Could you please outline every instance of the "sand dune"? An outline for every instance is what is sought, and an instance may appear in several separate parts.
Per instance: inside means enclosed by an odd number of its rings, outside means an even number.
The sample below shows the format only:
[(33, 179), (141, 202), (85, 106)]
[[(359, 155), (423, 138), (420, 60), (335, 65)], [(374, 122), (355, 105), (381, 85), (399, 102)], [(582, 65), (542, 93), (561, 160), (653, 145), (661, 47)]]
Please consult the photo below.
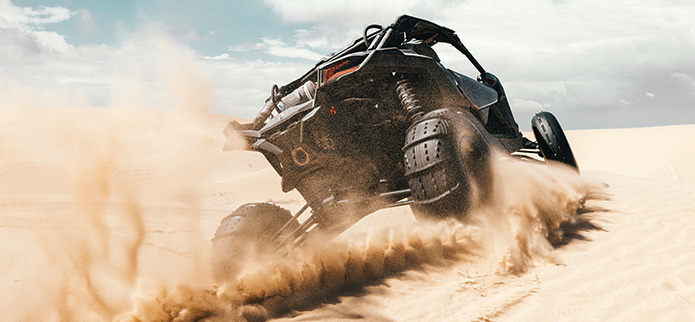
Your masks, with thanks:
[(682, 125), (647, 128), (570, 131), (567, 136), (571, 141), (576, 155), (585, 171), (598, 171), (630, 176), (660, 179), (695, 181), (695, 167), (691, 164), (695, 154), (692, 143), (695, 139), (695, 125)]
[(241, 151), (221, 152), (223, 120), (206, 115), (191, 119), (189, 112), (128, 110), (101, 111), (85, 110), (30, 110), (25, 114), (4, 118), (0, 135), (0, 206), (1, 288), (0, 313), (8, 321), (114, 320), (119, 321), (221, 321), (274, 318), (291, 321), (364, 319), (377, 321), (560, 320), (630, 321), (639, 320), (687, 320), (695, 315), (695, 224), (695, 173), (689, 162), (695, 155), (695, 126), (573, 131), (567, 132), (582, 170), (581, 177), (568, 170), (505, 158), (495, 163), (497, 201), (472, 213), (470, 223), (447, 222), (417, 223), (407, 207), (383, 210), (367, 217), (329, 245), (302, 248), (284, 259), (262, 259), (248, 263), (240, 278), (224, 285), (213, 285), (207, 260), (209, 241), (220, 219), (243, 202), (270, 200), (295, 212), (303, 203), (297, 192), (281, 193), (278, 177), (259, 154)]

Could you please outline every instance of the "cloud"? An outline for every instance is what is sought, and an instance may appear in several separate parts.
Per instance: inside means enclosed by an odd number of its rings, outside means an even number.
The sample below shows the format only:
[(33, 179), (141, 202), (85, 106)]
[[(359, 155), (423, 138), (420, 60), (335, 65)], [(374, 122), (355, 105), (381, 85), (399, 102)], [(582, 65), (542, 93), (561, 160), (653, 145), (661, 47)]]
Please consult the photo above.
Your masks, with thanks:
[(299, 45), (295, 46), (290, 46), (281, 40), (277, 39), (262, 38), (260, 43), (247, 43), (240, 45), (228, 47), (228, 50), (234, 52), (239, 52), (256, 51), (279, 57), (296, 58), (300, 58), (313, 61), (317, 61), (323, 57), (323, 56)]
[(29, 7), (18, 7), (14, 5), (8, 0), (0, 0), (0, 28), (11, 28), (29, 25), (40, 25), (61, 22), (70, 18), (71, 14), (67, 8), (61, 7), (50, 7), (42, 6), (37, 9)]
[(41, 7), (37, 9), (29, 7), (18, 7), (5, 0), (0, 0), (0, 39), (4, 45), (0, 49), (0, 59), (15, 62), (24, 56), (64, 54), (71, 52), (75, 48), (66, 42), (63, 36), (55, 32), (43, 30), (43, 25), (65, 21), (71, 17), (71, 13), (67, 8), (59, 7)]
[(687, 74), (680, 72), (675, 72), (670, 74), (671, 78), (675, 80), (680, 84), (687, 84), (688, 87), (690, 87), (690, 93), (694, 95), (695, 95), (695, 78)]
[(350, 44), (355, 39), (361, 36), (364, 26), (351, 26), (354, 28), (337, 28), (331, 27), (321, 24), (305, 29), (297, 29), (295, 33), (294, 38), (298, 46), (303, 46), (318, 50), (326, 51), (326, 53), (333, 52)]
[(362, 36), (362, 31), (367, 25), (377, 23), (385, 26), (394, 22), (397, 17), (404, 14), (408, 14), (435, 21), (445, 16), (446, 9), (456, 8), (459, 1), (451, 0), (434, 0), (425, 2), (418, 0), (384, 0), (380, 1), (366, 0), (359, 0), (347, 2), (303, 0), (292, 1), (274, 0), (263, 0), (282, 22), (290, 24), (312, 24), (307, 28), (296, 29), (294, 39), (298, 45), (330, 52), (335, 51), (347, 45), (353, 40)]
[[(688, 84), (695, 84), (689, 75), (695, 75), (695, 62), (691, 57), (695, 49), (695, 24), (690, 13), (695, 10), (695, 3), (686, 1), (656, 3), (647, 0), (635, 1), (555, 1), (537, 0), (526, 2), (507, 0), (488, 2), (433, 1), (429, 2), (403, 1), (396, 5), (387, 0), (382, 2), (359, 0), (348, 3), (331, 2), (264, 0), (280, 20), (289, 23), (306, 23), (315, 25), (295, 30), (295, 44), (326, 53), (337, 50), (361, 35), (363, 28), (370, 23), (388, 24), (403, 13), (427, 19), (453, 29), (485, 68), (498, 76), (505, 86), (514, 110), (527, 110), (537, 107), (548, 107), (579, 114), (587, 108), (620, 111), (626, 107), (645, 109), (659, 103), (668, 103), (673, 115), (690, 115), (685, 110), (695, 107), (695, 90)], [(436, 46), (444, 65), (455, 70), (475, 73), (465, 58), (453, 50), (441, 50), (443, 45)], [(583, 127), (608, 126), (599, 119)], [(674, 122), (683, 122), (682, 118), (673, 117)], [(661, 99), (655, 101), (647, 92)]]
[(108, 99), (108, 90), (104, 90), (109, 84), (108, 75), (114, 67), (105, 62), (114, 57), (116, 50), (108, 46), (94, 45), (75, 46), (67, 42), (65, 36), (54, 31), (46, 30), (51, 24), (65, 21), (74, 16), (67, 8), (59, 7), (18, 7), (5, 0), (0, 0), (0, 71), (0, 94), (9, 97), (20, 97), (19, 93), (30, 91), (41, 94), (25, 95), (21, 100), (22, 104), (52, 106), (86, 105), (92, 100), (99, 105), (105, 104)]
[[(252, 117), (268, 94), (273, 83), (284, 84), (300, 76), (324, 55), (337, 51), (361, 35), (364, 27), (372, 23), (388, 25), (399, 15), (408, 14), (424, 18), (453, 29), (484, 67), (502, 80), (519, 124), (526, 124), (528, 115), (537, 108), (548, 109), (565, 117), (566, 128), (610, 127), (614, 124), (624, 125), (639, 117), (641, 124), (648, 124), (652, 111), (660, 111), (659, 124), (695, 123), (695, 61), (691, 57), (695, 49), (695, 24), (690, 13), (695, 11), (695, 3), (688, 1), (653, 2), (648, 0), (586, 1), (533, 0), (529, 2), (502, 0), (496, 2), (439, 0), (427, 2), (408, 0), (334, 2), (302, 0), (295, 1), (265, 0), (266, 4), (286, 28), (293, 28), (290, 36), (281, 37), (264, 29), (265, 38), (243, 38), (244, 43), (234, 43), (234, 38), (226, 37), (229, 43), (218, 46), (229, 50), (204, 57), (196, 56), (191, 45), (225, 38), (222, 33), (201, 35), (189, 30), (203, 30), (194, 26), (176, 26), (174, 19), (165, 24), (153, 17), (150, 26), (191, 52), (199, 67), (207, 72), (216, 90), (214, 105), (219, 112), (244, 117)], [(119, 59), (123, 59), (124, 47), (91, 44), (75, 45), (73, 35), (59, 33), (51, 29), (53, 23), (71, 21), (80, 31), (88, 33), (98, 21), (99, 14), (83, 9), (72, 11), (62, 7), (19, 7), (6, 0), (0, 0), (0, 92), (12, 86), (38, 86), (54, 92), (81, 92), (92, 105), (105, 106), (109, 104), (111, 78)], [(443, 43), (435, 47), (447, 68), (476, 75), (464, 57)], [(143, 37), (136, 28), (124, 21), (118, 35), (121, 40)], [(631, 118), (619, 118), (628, 113)]]
[(213, 60), (211, 61), (220, 60), (233, 60), (233, 58), (228, 55), (230, 54), (224, 53), (219, 55), (213, 56), (203, 56), (202, 58), (206, 60)]
[[(228, 53), (207, 57), (201, 57), (185, 44), (193, 35), (173, 33), (171, 28), (161, 23), (154, 23), (145, 28), (126, 29), (119, 47), (104, 45), (87, 44), (76, 46), (69, 43), (63, 34), (47, 30), (50, 23), (76, 18), (78, 26), (87, 27), (93, 22), (94, 15), (89, 10), (77, 10), (73, 15), (66, 15), (67, 10), (46, 8), (33, 9), (17, 7), (6, 1), (0, 0), (0, 106), (67, 107), (106, 107), (121, 103), (113, 101), (112, 93), (116, 87), (137, 93), (161, 93), (162, 79), (157, 77), (150, 64), (163, 59), (157, 55), (158, 42), (170, 43), (209, 78), (215, 89), (212, 109), (220, 113), (250, 118), (259, 110), (274, 83), (283, 84), (291, 81), (314, 65), (291, 62), (271, 62), (255, 59), (250, 61), (231, 57)], [(260, 43), (240, 50), (255, 50), (282, 58), (292, 57), (316, 60), (321, 56), (301, 46), (287, 44), (276, 39), (262, 39)], [(150, 97), (144, 106), (161, 107), (169, 102), (166, 97)]]
[(527, 100), (516, 98), (512, 98), (509, 103), (514, 106), (516, 110), (530, 111), (535, 112), (546, 110), (551, 107), (550, 104), (543, 104), (536, 101), (531, 100)]
[[(627, 115), (641, 125), (645, 124), (654, 111), (660, 110), (662, 117), (651, 119), (662, 124), (671, 122), (677, 124), (695, 122), (693, 87), (687, 88), (689, 75), (695, 75), (695, 63), (690, 56), (695, 50), (695, 25), (689, 13), (695, 11), (695, 3), (689, 2), (591, 1), (555, 3), (534, 0), (533, 5), (527, 2), (501, 1), (493, 4), (488, 2), (469, 2), (461, 4), (461, 10), (451, 12), (440, 23), (455, 30), (485, 68), (500, 77), (512, 102), (512, 108), (523, 125), (528, 114), (523, 111), (528, 105), (517, 106), (514, 102), (534, 101), (567, 115), (569, 128), (583, 128), (623, 126), (627, 123), (623, 120), (616, 120), (621, 113)], [(585, 119), (588, 109), (611, 116)], [(471, 23), (485, 16), (487, 24)], [(439, 55), (446, 66), (451, 56)], [(450, 68), (457, 69), (462, 62), (458, 61)], [(645, 122), (637, 121), (643, 113)], [(652, 93), (654, 99), (644, 92)]]
[(398, 16), (408, 13), (431, 19), (442, 17), (443, 13), (442, 8), (447, 8), (459, 2), (454, 0), (433, 0), (424, 2), (419, 0), (383, 0), (379, 1), (367, 0), (356, 0), (348, 2), (301, 0), (292, 1), (276, 0), (263, 0), (282, 21), (289, 23), (316, 23), (330, 25), (364, 25), (372, 23), (380, 23), (387, 24), (392, 22)]
[(276, 84), (283, 85), (292, 81), (306, 72), (314, 64), (304, 64), (288, 62), (271, 62), (260, 60), (246, 61), (233, 58), (226, 54), (213, 57), (206, 57), (198, 64), (210, 78), (215, 89), (213, 108), (217, 113), (249, 118), (254, 116), (264, 104), (265, 99), (269, 97), (272, 85)]

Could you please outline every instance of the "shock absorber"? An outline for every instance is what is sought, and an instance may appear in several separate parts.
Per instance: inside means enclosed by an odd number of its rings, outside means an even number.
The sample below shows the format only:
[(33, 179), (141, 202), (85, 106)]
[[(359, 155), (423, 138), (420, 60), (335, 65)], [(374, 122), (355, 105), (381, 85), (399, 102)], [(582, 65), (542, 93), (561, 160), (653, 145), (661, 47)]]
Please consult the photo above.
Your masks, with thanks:
[(413, 80), (407, 76), (403, 76), (401, 80), (396, 83), (396, 90), (401, 104), (405, 110), (408, 121), (412, 122), (424, 114), (423, 109), (420, 104), (419, 96), (413, 84)]

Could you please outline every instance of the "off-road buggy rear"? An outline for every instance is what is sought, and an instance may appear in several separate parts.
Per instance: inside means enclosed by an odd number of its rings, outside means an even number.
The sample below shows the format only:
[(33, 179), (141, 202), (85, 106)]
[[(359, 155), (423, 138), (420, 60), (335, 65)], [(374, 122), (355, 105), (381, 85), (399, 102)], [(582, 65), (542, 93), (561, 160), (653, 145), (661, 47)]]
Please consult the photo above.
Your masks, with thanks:
[[(341, 51), (321, 60), (308, 72), (289, 84), (272, 87), (270, 96), (256, 118), (249, 124), (232, 123), (224, 130), (228, 137), (240, 135), (246, 140), (247, 148), (262, 153), (282, 178), (282, 191), (297, 189), (307, 203), (295, 215), (273, 203), (252, 203), (244, 205), (223, 219), (213, 239), (213, 265), (216, 277), (222, 279), (235, 269), (234, 265), (252, 247), (268, 251), (295, 247), (316, 232), (335, 236), (368, 214), (383, 208), (409, 205), (416, 217), (447, 217), (464, 218), (470, 206), (485, 199), (491, 188), (490, 163), (492, 149), (513, 152), (536, 153), (548, 160), (562, 162), (577, 169), (576, 162), (559, 123), (550, 112), (540, 112), (531, 120), (536, 141), (527, 140), (520, 132), (499, 79), (484, 69), (461, 42), (454, 31), (425, 20), (404, 15), (387, 27), (369, 25), (363, 35)], [(448, 43), (468, 58), (480, 74), (474, 79), (444, 67), (432, 47), (438, 43)]]

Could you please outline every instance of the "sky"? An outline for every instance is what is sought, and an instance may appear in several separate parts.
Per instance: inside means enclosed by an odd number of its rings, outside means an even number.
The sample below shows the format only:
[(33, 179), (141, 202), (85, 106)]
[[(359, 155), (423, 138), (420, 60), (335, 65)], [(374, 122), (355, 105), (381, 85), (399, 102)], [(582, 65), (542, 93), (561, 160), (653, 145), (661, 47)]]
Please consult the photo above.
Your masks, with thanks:
[[(348, 1), (302, 0), (191, 1), (149, 0), (96, 1), (82, 0), (0, 0), (0, 105), (33, 106), (68, 107), (72, 106), (107, 107), (118, 105), (119, 92), (151, 93), (150, 105), (167, 104), (156, 98), (167, 78), (161, 69), (178, 68), (159, 64), (172, 56), (179, 56), (201, 75), (210, 90), (210, 110), (219, 114), (250, 118), (261, 108), (273, 84), (286, 84), (305, 73), (322, 57), (340, 49), (361, 35), (364, 27), (374, 23), (388, 26), (402, 13), (424, 18), (454, 30), (482, 65), (501, 79), (521, 130), (528, 130), (533, 113), (543, 110), (553, 111), (565, 129), (637, 127), (695, 123), (695, 0), (522, 0), (430, 0), (354, 0)], [(476, 76), (467, 60), (445, 44), (435, 46), (445, 67)]]

